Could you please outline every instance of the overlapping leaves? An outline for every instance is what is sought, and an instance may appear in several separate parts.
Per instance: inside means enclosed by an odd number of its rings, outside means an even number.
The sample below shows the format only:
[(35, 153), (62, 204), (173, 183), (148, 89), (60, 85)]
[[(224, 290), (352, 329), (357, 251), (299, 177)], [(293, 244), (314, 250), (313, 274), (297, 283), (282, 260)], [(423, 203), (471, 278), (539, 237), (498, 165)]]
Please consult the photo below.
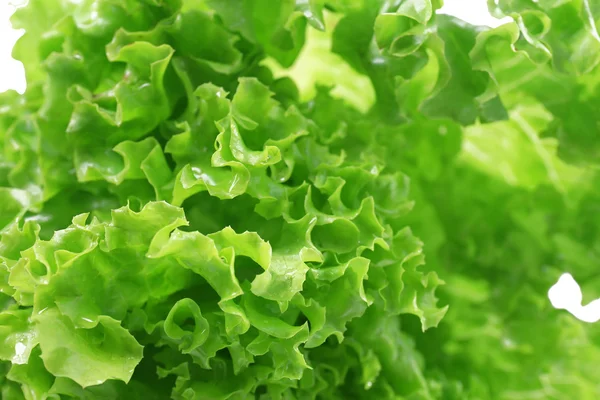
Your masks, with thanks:
[[(364, 340), (352, 325), (360, 326), (362, 318), (391, 319), (390, 341), (398, 329), (398, 314), (417, 314), (424, 329), (437, 325), (446, 308), (436, 308), (435, 289), (441, 283), (434, 272), (422, 272), (422, 245), (401, 219), (411, 206), (406, 197), (407, 179), (396, 167), (383, 172), (377, 157), (358, 157), (339, 148), (328, 148), (329, 125), (302, 104), (294, 104), (293, 83), (275, 79), (258, 62), (267, 56), (287, 67), (301, 50), (307, 24), (324, 30), (322, 4), (283, 2), (277, 8), (263, 2), (119, 2), (101, 0), (61, 4), (61, 11), (33, 29), (32, 24), (48, 5), (34, 0), (14, 17), (28, 31), (14, 51), (27, 65), (29, 88), (25, 97), (4, 94), (9, 106), (2, 114), (3, 171), (1, 257), (2, 324), (3, 398), (27, 396), (73, 397), (228, 398), (262, 392), (266, 397), (340, 395), (352, 385), (348, 372), (363, 374), (360, 390), (409, 393), (421, 387), (393, 388), (391, 376), (379, 377), (380, 359), (388, 356), (375, 343)], [(349, 365), (331, 382), (328, 371), (340, 367), (326, 357), (342, 353)], [(25, 46), (40, 49), (35, 56), (23, 55)]]
[[(8, 399), (66, 398), (223, 399), (248, 398), (405, 398), (434, 399), (597, 398), (597, 331), (556, 315), (545, 300), (545, 290), (561, 270), (571, 269), (585, 279), (585, 290), (593, 293), (598, 249), (594, 165), (598, 162), (595, 113), (598, 61), (597, 6), (591, 1), (490, 1), (494, 14), (511, 16), (516, 21), (491, 30), (436, 13), (442, 1), (311, 1), (114, 0), (52, 1), (32, 0), (13, 17), (14, 26), (25, 30), (13, 53), (25, 66), (29, 88), (23, 96), (11, 91), (0, 95), (0, 395)], [(437, 306), (438, 271), (448, 283), (442, 293), (451, 310), (439, 329), (423, 331), (438, 325), (448, 308)]]

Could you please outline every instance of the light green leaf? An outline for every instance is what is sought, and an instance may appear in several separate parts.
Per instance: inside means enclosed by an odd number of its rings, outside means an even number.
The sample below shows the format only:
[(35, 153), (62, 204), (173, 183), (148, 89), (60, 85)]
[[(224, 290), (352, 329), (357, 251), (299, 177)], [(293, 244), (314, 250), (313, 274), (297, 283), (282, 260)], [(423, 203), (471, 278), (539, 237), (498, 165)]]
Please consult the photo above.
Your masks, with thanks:
[(70, 320), (61, 315), (57, 309), (47, 309), (34, 317), (40, 338), (41, 356), (48, 371), (56, 376), (68, 377), (84, 387), (101, 384), (109, 379), (118, 379), (126, 382), (130, 380), (136, 366), (142, 358), (142, 346), (115, 320), (106, 316), (99, 317), (97, 326), (89, 329), (77, 329)]

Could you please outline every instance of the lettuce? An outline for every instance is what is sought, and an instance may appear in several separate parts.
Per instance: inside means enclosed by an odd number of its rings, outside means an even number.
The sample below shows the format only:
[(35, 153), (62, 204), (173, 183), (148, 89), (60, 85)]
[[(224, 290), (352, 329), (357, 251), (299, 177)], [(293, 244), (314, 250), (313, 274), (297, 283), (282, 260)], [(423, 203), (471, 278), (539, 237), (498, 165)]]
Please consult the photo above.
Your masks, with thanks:
[(13, 26), (25, 29), (12, 54), (25, 65), (28, 87), (23, 95), (10, 91), (0, 94), (0, 387), (2, 399), (425, 399), (597, 399), (600, 331), (552, 308), (545, 292), (565, 270), (577, 277), (587, 295), (598, 296), (596, 267), (600, 254), (597, 214), (598, 148), (596, 139), (600, 37), (596, 29), (597, 7), (590, 1), (493, 1), (490, 11), (515, 21), (490, 30), (436, 12), (443, 4), (440, 0), (273, 1), (259, 0), (32, 0), (13, 15)]

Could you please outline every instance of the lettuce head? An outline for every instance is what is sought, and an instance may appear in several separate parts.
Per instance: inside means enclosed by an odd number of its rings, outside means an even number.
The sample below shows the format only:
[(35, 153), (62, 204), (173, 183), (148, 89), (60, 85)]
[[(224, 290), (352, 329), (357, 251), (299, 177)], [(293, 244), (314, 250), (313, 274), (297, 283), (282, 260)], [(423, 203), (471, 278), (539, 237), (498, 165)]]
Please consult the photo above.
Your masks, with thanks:
[(437, 13), (443, 0), (31, 0), (12, 16), (13, 27), (25, 30), (12, 53), (25, 67), (27, 91), (0, 93), (0, 398), (10, 400), (117, 399), (234, 400), (238, 399), (557, 400), (600, 398), (600, 329), (553, 309), (545, 293), (565, 270), (577, 277), (590, 299), (600, 296), (600, 176), (600, 84), (600, 5), (591, 0), (489, 0), (490, 12), (513, 20), (492, 30)]

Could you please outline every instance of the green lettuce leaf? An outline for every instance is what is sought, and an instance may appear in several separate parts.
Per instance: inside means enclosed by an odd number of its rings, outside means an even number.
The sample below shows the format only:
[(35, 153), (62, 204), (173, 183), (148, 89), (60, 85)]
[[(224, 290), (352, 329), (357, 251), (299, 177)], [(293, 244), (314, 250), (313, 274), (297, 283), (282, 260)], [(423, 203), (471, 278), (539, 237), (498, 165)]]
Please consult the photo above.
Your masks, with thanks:
[(0, 93), (0, 396), (4, 399), (428, 399), (598, 399), (599, 330), (551, 307), (546, 291), (565, 270), (581, 282), (586, 302), (600, 296), (597, 266), (600, 255), (597, 117), (600, 62), (599, 6), (590, 0), (488, 1), (492, 14), (514, 19), (492, 30), (438, 13), (442, 0), (246, 0), (32, 0), (13, 15), (13, 27), (26, 30), (12, 53), (24, 64), (28, 85), (25, 93)]

